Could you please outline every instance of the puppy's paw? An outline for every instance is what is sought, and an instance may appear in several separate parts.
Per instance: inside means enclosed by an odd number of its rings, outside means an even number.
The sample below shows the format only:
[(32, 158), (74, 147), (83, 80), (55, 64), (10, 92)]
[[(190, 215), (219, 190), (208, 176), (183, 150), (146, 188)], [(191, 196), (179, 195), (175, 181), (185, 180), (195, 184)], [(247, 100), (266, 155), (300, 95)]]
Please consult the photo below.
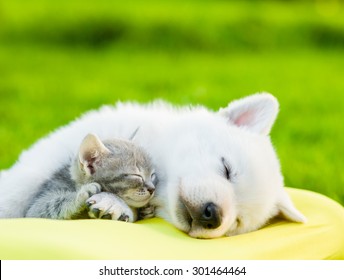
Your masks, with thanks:
[(101, 186), (97, 183), (90, 183), (82, 186), (81, 187), (77, 194), (77, 200), (80, 204), (84, 204), (87, 199), (96, 194), (101, 192)]
[(149, 204), (143, 207), (138, 209), (138, 216), (140, 220), (143, 219), (153, 218), (155, 215), (155, 207)]
[(88, 199), (87, 199), (86, 203), (88, 207), (88, 213), (90, 218), (101, 219), (109, 219), (128, 222), (135, 222), (135, 216), (133, 211), (122, 199), (111, 193), (102, 192), (92, 196)]

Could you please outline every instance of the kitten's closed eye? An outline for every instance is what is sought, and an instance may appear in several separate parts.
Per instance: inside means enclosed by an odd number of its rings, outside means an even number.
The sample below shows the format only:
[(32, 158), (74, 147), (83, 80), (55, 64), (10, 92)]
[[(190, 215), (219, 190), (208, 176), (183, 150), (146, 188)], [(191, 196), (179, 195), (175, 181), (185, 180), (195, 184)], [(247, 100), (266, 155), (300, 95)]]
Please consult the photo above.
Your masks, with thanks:
[(127, 179), (138, 179), (143, 180), (142, 176), (138, 174), (126, 174), (123, 176)]
[(139, 187), (144, 185), (144, 180), (142, 176), (138, 174), (125, 174), (124, 179), (128, 182), (129, 182), (134, 185), (132, 186)]
[(136, 188), (141, 188), (144, 186), (144, 182), (143, 177), (137, 174), (122, 174), (120, 175), (110, 179), (105, 180), (98, 182), (102, 187), (102, 191), (109, 192), (120, 193), (124, 191), (122, 190)]

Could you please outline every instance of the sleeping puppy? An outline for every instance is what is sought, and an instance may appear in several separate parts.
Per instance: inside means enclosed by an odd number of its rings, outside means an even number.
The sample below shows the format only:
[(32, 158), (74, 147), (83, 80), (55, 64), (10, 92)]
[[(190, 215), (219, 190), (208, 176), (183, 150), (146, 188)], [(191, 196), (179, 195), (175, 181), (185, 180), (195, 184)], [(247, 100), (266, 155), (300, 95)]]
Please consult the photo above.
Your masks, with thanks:
[(278, 102), (272, 95), (265, 93), (253, 95), (230, 103), (227, 107), (221, 109), (217, 112), (213, 112), (201, 106), (193, 107), (175, 107), (160, 100), (147, 105), (132, 103), (119, 103), (115, 106), (107, 106), (87, 113), (75, 121), (59, 129), (42, 139), (21, 155), (17, 163), (0, 178), (0, 217), (23, 217), (30, 200), (44, 180), (56, 171), (56, 167), (66, 164), (70, 157), (70, 151), (76, 150), (83, 136), (90, 132), (97, 134), (102, 140), (117, 137), (127, 139), (136, 128), (140, 127), (134, 141), (144, 148), (151, 157), (159, 180), (151, 204), (155, 207), (156, 215), (163, 218), (191, 236), (198, 238), (212, 238), (239, 234), (256, 230), (265, 225), (270, 218), (280, 215), (291, 221), (304, 222), (305, 218), (293, 205), (285, 190), (279, 162), (269, 137), (269, 133), (278, 113)]

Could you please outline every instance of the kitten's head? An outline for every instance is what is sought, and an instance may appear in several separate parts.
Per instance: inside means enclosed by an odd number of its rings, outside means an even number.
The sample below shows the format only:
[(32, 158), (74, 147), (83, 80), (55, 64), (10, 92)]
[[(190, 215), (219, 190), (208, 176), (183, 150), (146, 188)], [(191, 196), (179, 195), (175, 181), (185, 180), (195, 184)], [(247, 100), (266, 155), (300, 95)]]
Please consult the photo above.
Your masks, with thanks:
[(72, 175), (78, 184), (84, 184), (94, 182), (100, 183), (102, 191), (114, 193), (123, 199), (129, 206), (136, 207), (141, 207), (147, 204), (154, 194), (157, 178), (150, 158), (144, 150), (130, 141), (118, 139), (107, 140), (102, 142), (95, 134), (88, 134), (81, 143), (76, 161), (72, 170)]

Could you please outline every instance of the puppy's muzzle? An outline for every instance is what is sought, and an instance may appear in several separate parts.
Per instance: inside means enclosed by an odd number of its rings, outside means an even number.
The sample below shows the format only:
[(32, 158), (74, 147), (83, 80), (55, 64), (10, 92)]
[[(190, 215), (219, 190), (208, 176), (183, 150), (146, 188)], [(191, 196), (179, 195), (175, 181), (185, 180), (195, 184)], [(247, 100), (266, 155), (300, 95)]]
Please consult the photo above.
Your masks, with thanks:
[(204, 229), (214, 229), (218, 228), (221, 224), (222, 220), (222, 216), (221, 209), (217, 205), (212, 202), (205, 203), (205, 204), (199, 207), (192, 206), (187, 203), (184, 202), (185, 207), (187, 211), (186, 215), (189, 215), (188, 221), (189, 221), (191, 228), (198, 227), (200, 227)]

